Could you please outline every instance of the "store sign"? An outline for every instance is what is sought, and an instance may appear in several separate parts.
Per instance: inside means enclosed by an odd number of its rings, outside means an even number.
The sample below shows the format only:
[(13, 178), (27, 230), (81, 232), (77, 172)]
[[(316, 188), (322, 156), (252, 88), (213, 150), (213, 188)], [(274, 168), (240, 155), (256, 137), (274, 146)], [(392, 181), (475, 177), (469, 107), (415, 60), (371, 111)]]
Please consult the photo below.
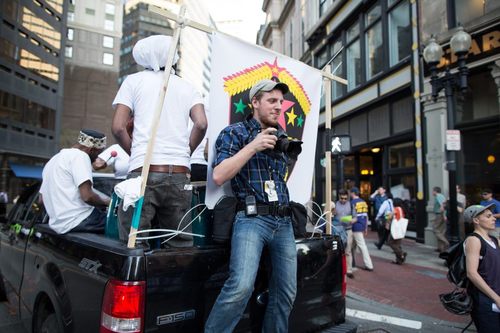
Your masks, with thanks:
[[(477, 33), (473, 31), (469, 32), (471, 35), (471, 47), (467, 57), (467, 63), (471, 63), (490, 56), (500, 53), (500, 27), (497, 25)], [(443, 50), (444, 54), (438, 66), (440, 68), (448, 64), (452, 67), (456, 66), (457, 57), (451, 49), (449, 42), (448, 44), (443, 46)], [(428, 64), (424, 68), (424, 75), (429, 77)]]
[(461, 149), (461, 144), (460, 131), (458, 130), (447, 130), (446, 133), (446, 149), (449, 151), (460, 151)]

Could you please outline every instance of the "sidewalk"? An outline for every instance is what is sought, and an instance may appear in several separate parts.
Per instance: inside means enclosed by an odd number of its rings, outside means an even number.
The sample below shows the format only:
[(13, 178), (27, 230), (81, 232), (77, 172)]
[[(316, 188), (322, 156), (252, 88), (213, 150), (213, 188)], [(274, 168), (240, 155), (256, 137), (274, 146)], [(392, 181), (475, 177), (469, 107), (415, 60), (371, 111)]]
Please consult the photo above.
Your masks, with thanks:
[[(442, 259), (439, 258), (433, 247), (427, 246), (408, 239), (403, 240), (402, 249), (408, 253), (405, 265), (396, 265), (391, 263), (395, 258), (389, 246), (384, 245), (380, 251), (375, 247), (374, 242), (377, 238), (376, 232), (369, 231), (365, 238), (374, 266), (374, 271), (370, 272), (360, 269), (354, 270), (354, 279), (347, 279), (347, 286), (348, 296), (355, 297), (360, 296), (384, 304), (448, 322), (453, 322), (463, 327), (470, 321), (470, 316), (460, 316), (447, 312), (441, 304), (438, 294), (453, 291), (453, 286), (447, 279), (446, 274), (447, 270)], [(356, 264), (358, 268), (364, 267), (361, 254), (356, 252)]]

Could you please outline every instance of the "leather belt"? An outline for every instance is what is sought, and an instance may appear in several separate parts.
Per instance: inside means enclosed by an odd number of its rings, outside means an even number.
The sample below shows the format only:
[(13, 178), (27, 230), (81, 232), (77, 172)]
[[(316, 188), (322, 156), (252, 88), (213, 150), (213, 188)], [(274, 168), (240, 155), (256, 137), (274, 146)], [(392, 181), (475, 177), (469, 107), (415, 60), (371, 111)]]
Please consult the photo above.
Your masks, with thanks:
[[(268, 215), (280, 217), (288, 217), (292, 216), (292, 209), (287, 205), (283, 205), (279, 206), (277, 205), (257, 204), (257, 215)], [(245, 211), (245, 203), (241, 202), (239, 202), (237, 208), (238, 211)]]
[[(173, 165), (150, 165), (149, 171), (151, 172), (166, 173), (190, 173), (190, 169), (189, 168), (185, 166)], [(139, 168), (132, 170), (132, 172), (142, 172), (142, 167), (139, 167)]]

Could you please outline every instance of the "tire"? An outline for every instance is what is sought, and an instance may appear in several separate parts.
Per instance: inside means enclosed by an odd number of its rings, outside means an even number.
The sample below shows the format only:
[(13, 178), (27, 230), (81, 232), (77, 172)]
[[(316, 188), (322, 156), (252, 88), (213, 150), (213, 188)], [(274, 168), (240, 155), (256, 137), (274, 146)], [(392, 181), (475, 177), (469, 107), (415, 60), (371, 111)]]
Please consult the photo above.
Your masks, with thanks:
[(41, 325), (40, 329), (40, 333), (61, 333), (60, 326), (59, 328), (57, 317), (55, 313), (50, 313), (44, 320)]

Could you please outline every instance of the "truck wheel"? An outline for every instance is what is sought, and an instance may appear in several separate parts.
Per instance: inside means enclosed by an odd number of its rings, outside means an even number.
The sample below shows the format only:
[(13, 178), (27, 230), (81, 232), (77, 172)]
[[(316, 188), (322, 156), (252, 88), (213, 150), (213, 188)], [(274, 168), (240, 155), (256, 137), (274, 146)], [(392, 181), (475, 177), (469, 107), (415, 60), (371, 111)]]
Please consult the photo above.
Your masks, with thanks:
[(45, 319), (42, 323), (41, 327), (40, 328), (40, 333), (61, 333), (60, 328), (58, 324), (56, 314), (54, 313), (50, 313)]

